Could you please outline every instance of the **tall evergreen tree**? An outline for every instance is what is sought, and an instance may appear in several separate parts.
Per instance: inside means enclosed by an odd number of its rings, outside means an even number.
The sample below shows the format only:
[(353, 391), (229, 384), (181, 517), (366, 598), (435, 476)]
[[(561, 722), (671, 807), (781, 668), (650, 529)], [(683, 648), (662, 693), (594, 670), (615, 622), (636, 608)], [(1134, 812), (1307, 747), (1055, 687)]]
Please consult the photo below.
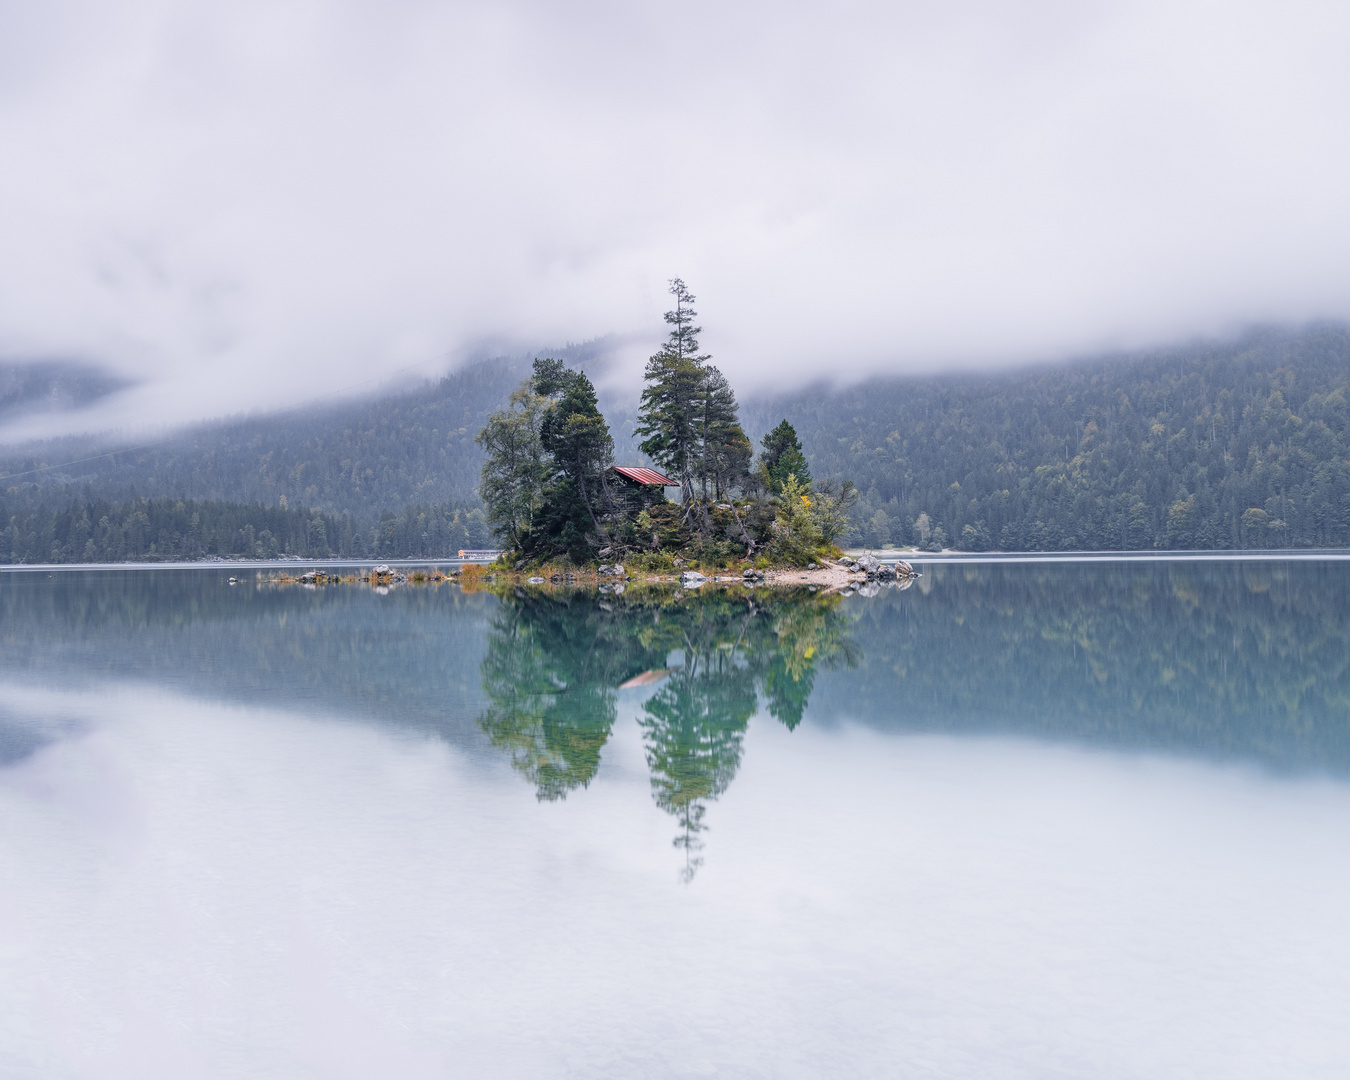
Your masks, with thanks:
[(712, 484), (712, 494), (719, 499), (733, 487), (742, 486), (748, 478), (753, 449), (738, 420), (736, 398), (726, 378), (716, 367), (708, 366), (705, 371), (700, 436), (702, 453), (699, 465), (702, 496), (706, 501)]
[[(533, 391), (549, 401), (540, 425), (541, 444), (551, 460), (552, 472), (541, 512), (537, 538), (558, 553), (565, 551), (578, 563), (590, 558), (590, 548), (609, 538), (602, 520), (611, 507), (604, 473), (613, 461), (613, 441), (607, 424), (598, 408), (594, 386), (583, 372), (570, 370), (560, 361), (551, 358), (534, 361)], [(588, 536), (587, 521), (593, 531)]]
[(699, 354), (698, 334), (703, 329), (693, 324), (697, 314), (692, 305), (695, 299), (680, 278), (671, 280), (669, 290), (676, 300), (675, 308), (665, 313), (664, 318), (671, 328), (667, 341), (661, 350), (649, 359), (644, 375), (647, 386), (642, 393), (635, 433), (645, 438), (639, 447), (658, 465), (679, 479), (684, 505), (691, 510), (694, 504), (694, 485), (700, 459), (700, 429), (705, 381), (705, 366), (711, 355)]
[(640, 448), (661, 467), (679, 479), (687, 521), (697, 515), (705, 533), (710, 523), (705, 505), (711, 495), (719, 498), (748, 479), (752, 447), (737, 418), (737, 401), (725, 376), (709, 363), (710, 355), (699, 352), (698, 336), (703, 329), (695, 324), (694, 297), (680, 278), (672, 279), (669, 287), (677, 303), (664, 317), (671, 328), (667, 343), (648, 361), (636, 432), (645, 437)]
[(794, 475), (803, 486), (809, 486), (811, 479), (810, 470), (795, 429), (788, 420), (784, 419), (761, 440), (763, 451), (761, 459), (770, 488), (776, 494), (781, 493), (789, 475)]

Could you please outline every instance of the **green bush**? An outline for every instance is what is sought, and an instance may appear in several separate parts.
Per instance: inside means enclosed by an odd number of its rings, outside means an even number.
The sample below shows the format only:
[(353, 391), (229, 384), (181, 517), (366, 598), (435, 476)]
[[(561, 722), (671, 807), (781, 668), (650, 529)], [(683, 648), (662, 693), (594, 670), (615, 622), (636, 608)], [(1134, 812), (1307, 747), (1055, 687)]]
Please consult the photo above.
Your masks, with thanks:
[(812, 495), (807, 487), (798, 481), (795, 474), (789, 474), (778, 499), (778, 509), (774, 527), (775, 536), (770, 545), (770, 554), (779, 562), (800, 567), (814, 560), (824, 540), (812, 508)]
[(675, 569), (673, 556), (669, 553), (662, 551), (632, 553), (627, 558), (626, 568), (646, 573), (672, 573)]

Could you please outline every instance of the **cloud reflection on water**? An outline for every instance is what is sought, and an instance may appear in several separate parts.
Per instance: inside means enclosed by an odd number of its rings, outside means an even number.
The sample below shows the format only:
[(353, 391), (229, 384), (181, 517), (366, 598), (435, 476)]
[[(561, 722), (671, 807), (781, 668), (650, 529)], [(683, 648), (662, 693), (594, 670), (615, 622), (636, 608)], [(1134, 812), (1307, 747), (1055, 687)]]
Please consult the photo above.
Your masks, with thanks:
[[(80, 717), (84, 730), (0, 772), (0, 1065), (8, 1074), (56, 1076), (680, 1076), (940, 1076), (1039, 1075), (1335, 1077), (1349, 1050), (1350, 944), (1342, 916), (1350, 885), (1350, 792), (1344, 783), (1018, 742), (750, 724), (736, 781), (717, 803), (718, 852), (688, 889), (672, 881), (667, 815), (653, 803), (641, 769), (606, 773), (579, 798), (543, 802), (506, 770), (486, 770), (443, 740), (125, 685), (31, 697), (24, 707)], [(617, 723), (610, 748), (628, 761), (641, 754), (636, 725)]]

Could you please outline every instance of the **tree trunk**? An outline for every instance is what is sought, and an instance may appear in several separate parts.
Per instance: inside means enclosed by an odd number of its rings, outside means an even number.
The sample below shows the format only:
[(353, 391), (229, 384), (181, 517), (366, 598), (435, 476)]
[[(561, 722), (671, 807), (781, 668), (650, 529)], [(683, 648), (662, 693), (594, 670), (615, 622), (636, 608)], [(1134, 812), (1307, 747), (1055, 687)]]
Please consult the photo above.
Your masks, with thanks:
[(748, 533), (739, 514), (734, 505), (734, 499), (729, 504), (736, 520), (744, 541), (747, 545), (747, 558), (753, 555), (755, 547), (755, 543)]

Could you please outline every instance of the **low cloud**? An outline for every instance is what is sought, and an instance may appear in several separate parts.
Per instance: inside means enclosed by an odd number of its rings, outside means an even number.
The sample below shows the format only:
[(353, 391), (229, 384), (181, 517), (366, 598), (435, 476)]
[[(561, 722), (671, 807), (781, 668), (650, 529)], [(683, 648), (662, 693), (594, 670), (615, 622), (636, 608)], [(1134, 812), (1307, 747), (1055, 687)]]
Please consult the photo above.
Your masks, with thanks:
[(418, 363), (431, 375), (491, 339), (526, 347), (613, 334), (624, 343), (612, 377), (629, 379), (662, 336), (666, 278), (680, 274), (698, 294), (706, 344), (741, 388), (814, 376), (996, 365), (1229, 331), (1250, 323), (1350, 317), (1350, 203), (1343, 195), (1350, 150), (1350, 11), (1339, 5), (846, 4), (656, 5), (243, 2), (216, 7), (157, 1), (53, 3), (0, 3), (0, 359), (72, 358), (104, 365), (139, 384), (101, 422), (167, 422), (298, 401)]

